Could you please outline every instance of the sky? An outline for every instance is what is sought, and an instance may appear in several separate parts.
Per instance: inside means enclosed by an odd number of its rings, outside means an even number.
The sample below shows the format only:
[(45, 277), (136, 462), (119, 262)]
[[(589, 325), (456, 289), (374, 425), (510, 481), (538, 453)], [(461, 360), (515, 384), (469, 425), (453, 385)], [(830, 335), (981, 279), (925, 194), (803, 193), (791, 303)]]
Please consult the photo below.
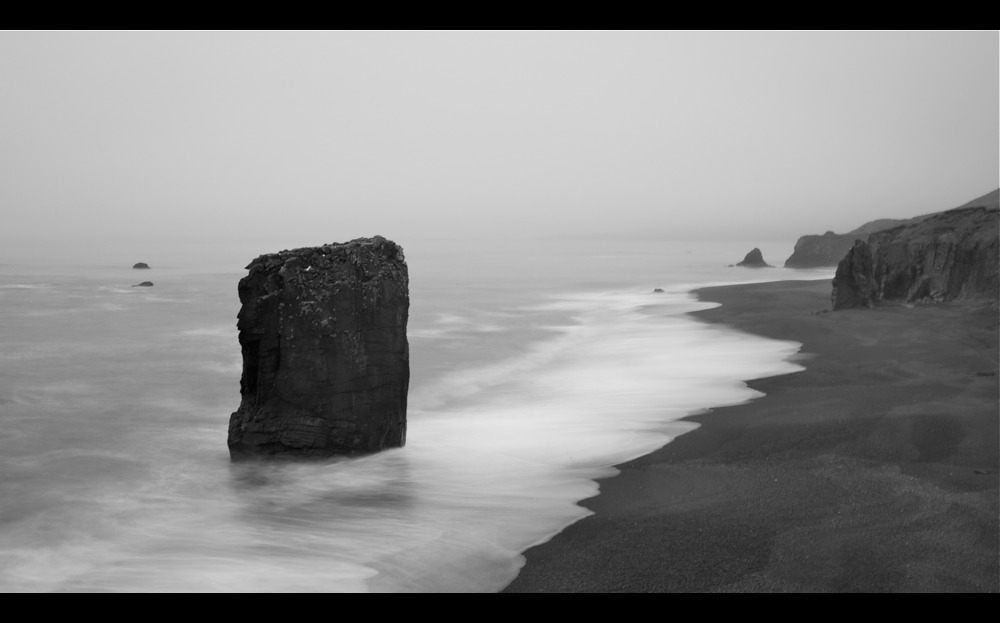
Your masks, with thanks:
[(192, 239), (278, 237), (306, 245), (380, 234), (404, 244), (412, 237), (639, 237), (678, 240), (785, 238), (830, 230), (845, 232), (875, 218), (902, 218), (955, 207), (1000, 186), (1000, 82), (998, 32), (602, 32), (88, 32), (5, 31), (0, 33), (0, 236), (26, 240), (50, 235), (79, 240), (108, 236)]

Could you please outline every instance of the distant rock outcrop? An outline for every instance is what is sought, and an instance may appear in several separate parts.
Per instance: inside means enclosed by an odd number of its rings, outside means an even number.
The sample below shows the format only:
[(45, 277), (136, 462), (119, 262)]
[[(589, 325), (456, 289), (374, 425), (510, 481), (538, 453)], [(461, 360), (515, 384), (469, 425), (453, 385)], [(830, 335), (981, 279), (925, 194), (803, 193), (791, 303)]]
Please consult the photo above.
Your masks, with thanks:
[(297, 249), (258, 257), (247, 266), (250, 273), (239, 282), (239, 295), (242, 306), (238, 316), (239, 340), (243, 351), (242, 402), (230, 421), (228, 443), (233, 460), (260, 457), (318, 458), (374, 452), (404, 445), (409, 368), (406, 328), (409, 308), (408, 271), (401, 247), (377, 235), (345, 243)]
[(872, 234), (866, 242), (858, 240), (839, 264), (833, 283), (832, 301), (834, 310), (861, 307), (871, 307), (881, 301), (896, 301), (909, 303), (936, 302), (960, 299), (981, 299), (996, 302), (1000, 293), (1000, 208), (994, 205), (959, 208), (923, 217), (915, 222)]
[[(872, 234), (907, 225), (915, 224), (934, 215), (930, 214), (907, 219), (882, 219), (871, 221), (845, 234), (839, 234), (829, 231), (821, 235), (808, 235), (800, 237), (796, 243), (792, 255), (783, 263), (786, 268), (836, 267), (857, 240), (867, 241)], [(1000, 206), (1000, 188), (954, 209), (977, 207), (995, 208)]]
[(143, 262), (140, 262), (133, 265), (133, 269), (150, 269), (149, 265)]
[(135, 284), (131, 287), (152, 287), (154, 286), (153, 282), (148, 281), (144, 281), (138, 284)]
[[(854, 240), (867, 240), (874, 233), (917, 223), (933, 215), (929, 214), (907, 219), (895, 219), (887, 218), (871, 221), (845, 234), (835, 234), (831, 230), (820, 236), (802, 236), (795, 244), (795, 248), (785, 263), (785, 268), (816, 268), (824, 266), (837, 266), (854, 244)], [(994, 208), (1000, 206), (1000, 188), (956, 208), (956, 210), (975, 207)]]
[(736, 266), (754, 268), (771, 267), (764, 260), (761, 252), (759, 248), (755, 248), (745, 255), (744, 260), (736, 264)]
[(846, 234), (837, 234), (829, 230), (822, 235), (807, 235), (800, 237), (796, 243), (792, 254), (784, 263), (785, 268), (811, 268), (837, 266), (839, 262), (851, 248), (855, 240), (867, 240), (868, 236), (872, 233), (904, 224), (909, 220), (891, 219), (880, 219), (866, 224)]

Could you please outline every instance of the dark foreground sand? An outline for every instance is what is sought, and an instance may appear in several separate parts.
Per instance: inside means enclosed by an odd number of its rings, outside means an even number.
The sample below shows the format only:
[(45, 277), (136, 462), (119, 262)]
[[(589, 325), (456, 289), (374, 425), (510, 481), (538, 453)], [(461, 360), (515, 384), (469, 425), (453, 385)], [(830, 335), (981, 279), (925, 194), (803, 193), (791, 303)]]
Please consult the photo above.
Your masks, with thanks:
[(725, 323), (750, 333), (802, 342), (804, 372), (749, 382), (766, 397), (692, 418), (702, 426), (649, 455), (621, 466), (621, 474), (601, 482), (601, 495), (582, 503), (596, 513), (527, 553), (527, 564), (505, 592), (646, 591), (906, 591), (1000, 591), (999, 457), (998, 312), (979, 305), (951, 304), (829, 312), (829, 281), (785, 282), (701, 289), (701, 299), (721, 302), (723, 307), (695, 314), (704, 321)]

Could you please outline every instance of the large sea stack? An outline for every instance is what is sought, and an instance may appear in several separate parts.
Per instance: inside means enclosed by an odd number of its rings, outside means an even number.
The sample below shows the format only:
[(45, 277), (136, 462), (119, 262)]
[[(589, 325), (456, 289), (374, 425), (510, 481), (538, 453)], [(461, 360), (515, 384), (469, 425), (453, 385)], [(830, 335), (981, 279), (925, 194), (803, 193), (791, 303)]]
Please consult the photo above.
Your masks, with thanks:
[(996, 303), (1000, 294), (1000, 210), (995, 204), (995, 192), (990, 194), (994, 197), (994, 204), (959, 208), (927, 216), (916, 222), (871, 234), (866, 242), (858, 240), (839, 264), (833, 283), (832, 301), (834, 310), (860, 307), (872, 307), (883, 301), (914, 303), (960, 300), (982, 300)]
[(228, 440), (232, 460), (255, 458), (318, 458), (369, 453), (404, 445), (409, 368), (406, 329), (409, 305), (407, 268), (401, 247), (383, 237), (376, 237), (260, 256), (248, 265), (249, 274), (240, 280), (238, 290), (242, 307), (238, 316), (239, 341), (242, 348), (241, 404), (230, 420)]

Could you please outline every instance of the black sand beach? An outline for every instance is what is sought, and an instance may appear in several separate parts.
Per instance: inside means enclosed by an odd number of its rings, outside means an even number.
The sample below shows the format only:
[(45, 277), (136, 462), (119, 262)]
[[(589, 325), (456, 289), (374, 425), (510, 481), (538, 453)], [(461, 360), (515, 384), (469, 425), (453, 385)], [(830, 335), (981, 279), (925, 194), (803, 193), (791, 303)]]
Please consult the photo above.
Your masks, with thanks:
[(998, 592), (1000, 588), (1000, 513), (998, 395), (998, 310), (980, 304), (958, 303), (829, 312), (830, 282), (783, 282), (702, 289), (698, 296), (723, 306), (696, 314), (701, 320), (726, 324), (755, 334), (801, 342), (803, 372), (749, 382), (766, 397), (690, 418), (702, 425), (656, 452), (623, 465), (618, 476), (602, 481), (600, 495), (582, 503), (596, 514), (574, 524), (548, 542), (527, 551), (527, 565), (504, 592)]

